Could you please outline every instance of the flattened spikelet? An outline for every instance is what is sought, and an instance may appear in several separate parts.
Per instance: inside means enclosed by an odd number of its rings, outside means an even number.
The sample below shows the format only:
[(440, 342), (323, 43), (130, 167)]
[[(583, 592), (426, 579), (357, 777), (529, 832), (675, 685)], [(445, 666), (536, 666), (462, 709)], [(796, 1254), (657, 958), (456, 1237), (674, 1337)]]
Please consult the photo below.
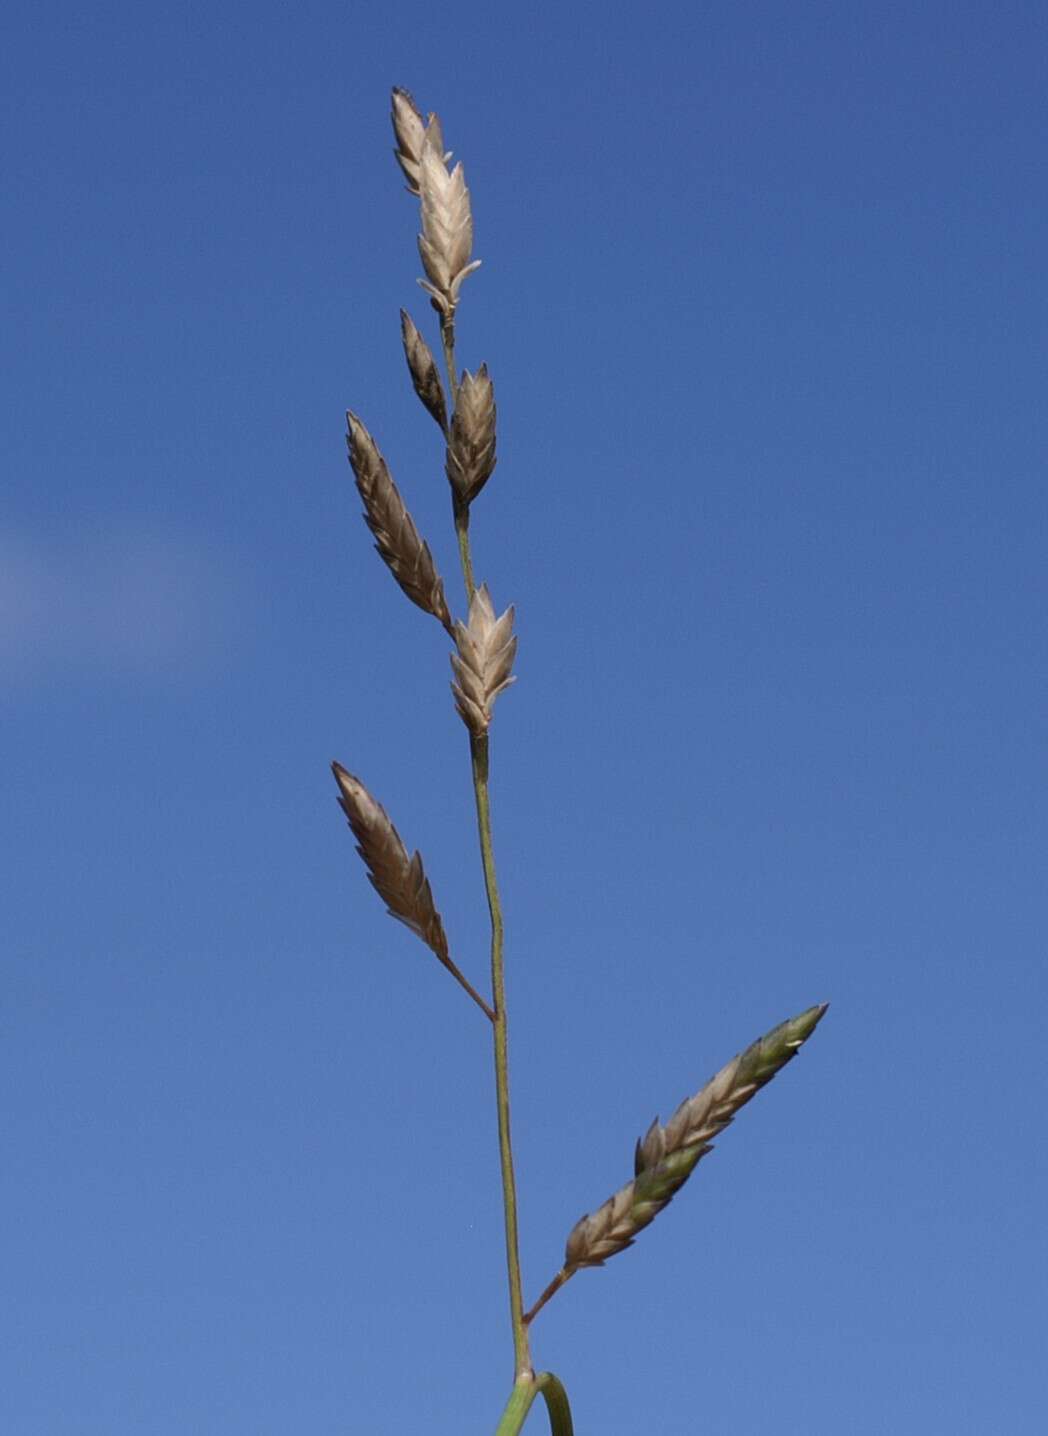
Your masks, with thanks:
[(397, 830), (383, 808), (358, 779), (336, 762), (332, 768), (339, 790), (339, 801), (357, 841), (357, 850), (365, 863), (370, 881), (386, 905), (388, 912), (415, 932), (445, 966), (450, 964), (448, 945), (441, 918), (435, 907), (420, 855), (417, 850), (410, 858)]
[(446, 159), (451, 157), (443, 154), (443, 140), (439, 118), (434, 113), (425, 121), (409, 91), (394, 87), (392, 94), (392, 123), (397, 144), (394, 153), (406, 180), (409, 193), (419, 196), (419, 173), (422, 154), (428, 135), (437, 152)]
[(418, 397), (446, 435), (448, 430), (446, 404), (443, 386), (437, 365), (431, 350), (406, 311), (401, 310), (401, 323), (403, 347), (414, 389)]
[(447, 448), (446, 473), (458, 500), (467, 505), (471, 503), (489, 479), (496, 465), (496, 409), (493, 386), (485, 363), (473, 374), (464, 370), (460, 385)]
[(516, 680), (510, 673), (517, 648), (517, 638), (511, 634), (515, 610), (511, 606), (497, 620), (486, 584), (475, 590), (470, 606), (468, 626), (456, 621), (453, 631), (458, 650), (450, 659), (457, 681), (451, 684), (458, 712), (474, 736), (482, 736), (490, 725), (495, 697)]
[(419, 282), (444, 317), (450, 319), (454, 314), (463, 280), (479, 266), (479, 261), (471, 261), (473, 231), (470, 198), (461, 163), (448, 172), (441, 142), (427, 131), (419, 163), (422, 232), (418, 236), (419, 252), (427, 278)]
[(825, 1003), (784, 1022), (735, 1057), (693, 1097), (683, 1102), (663, 1129), (656, 1120), (637, 1146), (634, 1178), (593, 1213), (583, 1216), (567, 1238), (564, 1276), (584, 1267), (602, 1265), (606, 1259), (631, 1245), (635, 1236), (666, 1206), (710, 1148), (712, 1140), (732, 1121), (736, 1112), (796, 1055), (826, 1011)]
[(411, 601), (436, 618), (448, 632), (453, 631), (442, 581), (437, 571), (428, 546), (421, 538), (391, 477), (387, 464), (369, 432), (356, 415), (347, 412), (349, 458), (363, 503), (365, 520), (375, 539), (375, 546), (403, 591)]

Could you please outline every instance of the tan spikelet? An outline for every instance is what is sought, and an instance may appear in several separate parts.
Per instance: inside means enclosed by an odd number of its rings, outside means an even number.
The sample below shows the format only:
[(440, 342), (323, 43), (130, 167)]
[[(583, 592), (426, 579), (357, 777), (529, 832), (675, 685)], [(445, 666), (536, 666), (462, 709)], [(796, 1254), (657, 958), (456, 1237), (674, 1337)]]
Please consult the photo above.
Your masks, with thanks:
[(444, 155), (440, 119), (432, 113), (425, 121), (410, 93), (395, 86), (392, 92), (392, 123), (397, 144), (394, 153), (406, 180), (409, 193), (419, 196), (419, 173), (423, 149), (428, 135), (435, 149), (446, 161), (451, 155)]
[(332, 768), (339, 790), (339, 801), (357, 841), (357, 850), (365, 862), (370, 881), (387, 906), (388, 912), (415, 932), (445, 966), (450, 962), (447, 941), (441, 918), (434, 905), (431, 891), (418, 851), (409, 857), (403, 841), (384, 809), (358, 779), (336, 762)]
[(481, 737), (489, 728), (495, 698), (514, 681), (511, 670), (517, 647), (517, 638), (511, 633), (515, 610), (511, 606), (497, 620), (486, 584), (475, 590), (470, 606), (468, 626), (456, 621), (453, 631), (458, 650), (450, 659), (457, 681), (451, 684), (458, 712), (474, 736)]
[(368, 430), (356, 415), (347, 412), (349, 458), (364, 506), (364, 517), (375, 539), (375, 546), (407, 597), (425, 611), (435, 616), (450, 634), (453, 630), (443, 585), (428, 546), (421, 538), (389, 472), (388, 466)]
[(419, 252), (427, 278), (419, 281), (443, 316), (449, 320), (454, 314), (463, 280), (479, 266), (480, 261), (471, 261), (473, 230), (470, 199), (461, 164), (457, 164), (449, 173), (445, 162), (441, 140), (427, 130), (419, 165), (422, 231), (418, 237)]
[(400, 310), (403, 347), (414, 389), (420, 400), (447, 436), (448, 428), (445, 396), (437, 365), (431, 350), (406, 311)]
[(463, 371), (446, 452), (446, 473), (458, 500), (467, 506), (477, 496), (490, 477), (496, 465), (496, 409), (493, 387), (486, 364), (482, 364), (475, 374)]
[(711, 1143), (746, 1102), (794, 1057), (827, 1010), (824, 1003), (784, 1022), (735, 1057), (694, 1096), (682, 1103), (664, 1128), (656, 1121), (636, 1147), (635, 1178), (594, 1212), (581, 1218), (568, 1237), (561, 1280), (583, 1267), (601, 1265), (609, 1257), (631, 1245), (634, 1238), (664, 1208), (687, 1179), (697, 1162), (711, 1150)]

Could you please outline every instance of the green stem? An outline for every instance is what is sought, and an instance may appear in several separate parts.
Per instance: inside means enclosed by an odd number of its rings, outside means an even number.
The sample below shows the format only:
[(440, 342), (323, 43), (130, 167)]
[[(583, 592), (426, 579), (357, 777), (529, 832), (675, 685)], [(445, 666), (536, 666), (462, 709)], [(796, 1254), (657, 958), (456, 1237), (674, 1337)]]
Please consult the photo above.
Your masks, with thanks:
[(452, 408), (457, 407), (458, 397), (458, 376), (455, 361), (455, 330), (453, 317), (442, 317), (440, 321), (441, 337), (445, 362), (452, 400)]
[(550, 1372), (544, 1372), (536, 1376), (521, 1380), (516, 1384), (495, 1432), (495, 1436), (518, 1436), (536, 1396), (541, 1393), (546, 1403), (550, 1424), (551, 1436), (573, 1436), (573, 1426), (570, 1407), (565, 1389), (557, 1377)]
[[(495, 868), (489, 797), (489, 741), (487, 736), (470, 736), (471, 765), (484, 879), (491, 924), (491, 968), (496, 1098), (508, 1281), (517, 1383), (533, 1379), (528, 1331), (524, 1316), (519, 1250), (516, 1188), (511, 1144), (507, 1021), (503, 962), (504, 928)], [(454, 498), (455, 526), (467, 595), (472, 602), (475, 589), (469, 534), (469, 507)], [(441, 319), (441, 337), (452, 398), (457, 405), (458, 389), (454, 348), (455, 338), (453, 318)]]
[(518, 1235), (517, 1204), (511, 1142), (508, 1061), (508, 1041), (503, 958), (504, 928), (494, 863), (488, 782), (489, 770), (489, 739), (486, 735), (470, 739), (473, 778), (483, 867), (491, 924), (491, 956), (492, 988), (495, 1019), (493, 1026), (498, 1133), (503, 1194), (505, 1237), (516, 1376), (531, 1375), (531, 1364), (527, 1326), (524, 1319)]
[(461, 564), (467, 592), (467, 599), (471, 604), (475, 591), (475, 585), (469, 538), (469, 505), (462, 503), (455, 494), (453, 500), (455, 530), (458, 541)]

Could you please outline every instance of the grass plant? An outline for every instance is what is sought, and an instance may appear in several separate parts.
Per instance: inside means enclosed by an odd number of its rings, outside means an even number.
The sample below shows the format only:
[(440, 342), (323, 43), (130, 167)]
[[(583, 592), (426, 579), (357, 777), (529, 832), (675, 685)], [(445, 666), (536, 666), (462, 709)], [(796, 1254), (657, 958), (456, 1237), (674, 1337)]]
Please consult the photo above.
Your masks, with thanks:
[(545, 1403), (553, 1436), (572, 1436), (572, 1419), (565, 1387), (553, 1373), (533, 1370), (530, 1328), (538, 1314), (572, 1276), (623, 1251), (672, 1199), (738, 1111), (794, 1057), (827, 1011), (819, 1004), (781, 1023), (736, 1056), (662, 1125), (656, 1120), (636, 1145), (633, 1178), (570, 1229), (561, 1267), (530, 1307), (525, 1306), (518, 1248), (518, 1212), (511, 1135), (503, 920), (495, 866), (489, 789), (490, 733), (496, 700), (512, 683), (516, 645), (512, 606), (499, 615), (486, 585), (475, 583), (470, 528), (472, 508), (496, 467), (496, 409), (493, 383), (485, 365), (459, 373), (456, 356), (456, 317), (464, 281), (480, 264), (473, 257), (472, 205), (461, 163), (451, 165), (438, 116), (423, 115), (408, 92), (395, 88), (392, 98), (395, 156), (420, 214), (418, 245), (424, 276), (419, 281), (436, 316), (447, 391), (434, 353), (408, 313), (400, 311), (403, 346), (413, 389), (440, 429), (466, 600), (466, 621), (453, 619), (442, 579), (373, 437), (355, 413), (347, 413), (349, 459), (376, 549), (406, 597), (439, 622), (452, 641), (452, 701), (467, 731), (483, 878), (490, 917), (490, 991), (482, 995), (456, 964), (418, 852), (411, 856), (383, 806), (351, 772), (334, 763), (338, 795), (372, 884), (391, 914), (415, 933), (472, 1000), (492, 1033), (511, 1334), (514, 1354), (513, 1385), (495, 1436), (516, 1436), (539, 1395)]

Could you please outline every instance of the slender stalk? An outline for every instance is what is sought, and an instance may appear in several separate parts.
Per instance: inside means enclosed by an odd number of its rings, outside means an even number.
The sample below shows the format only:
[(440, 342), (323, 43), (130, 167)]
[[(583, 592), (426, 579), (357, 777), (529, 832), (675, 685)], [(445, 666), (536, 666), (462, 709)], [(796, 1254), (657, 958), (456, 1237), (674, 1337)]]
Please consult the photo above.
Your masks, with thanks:
[(541, 1393), (546, 1404), (550, 1422), (551, 1436), (573, 1436), (573, 1424), (566, 1391), (557, 1377), (550, 1372), (543, 1372), (536, 1376), (520, 1380), (515, 1386), (496, 1430), (495, 1436), (518, 1436), (536, 1396)]
[(475, 591), (475, 586), (469, 538), (469, 505), (461, 502), (457, 496), (453, 496), (454, 523), (458, 541), (460, 558), (467, 592), (467, 599), (471, 604)]
[(528, 1331), (524, 1319), (518, 1236), (517, 1205), (510, 1130), (507, 1015), (505, 997), (503, 951), (504, 928), (494, 863), (488, 782), (489, 764), (489, 742), (486, 734), (483, 738), (470, 737), (474, 787), (483, 866), (491, 923), (491, 953), (492, 985), (495, 1019), (493, 1026), (498, 1130), (503, 1196), (507, 1263), (516, 1370), (518, 1377), (531, 1371)]
[[(489, 738), (470, 735), (470, 747), (472, 774), (484, 879), (491, 924), (491, 973), (494, 1016), (493, 1029), (497, 1115), (508, 1279), (516, 1379), (532, 1378), (529, 1338), (524, 1315), (520, 1264), (516, 1188), (511, 1144), (507, 1021), (504, 975), (504, 926), (494, 860), (489, 791)], [(471, 601), (475, 590), (469, 534), (469, 506), (455, 498), (454, 513), (462, 570), (468, 597)], [(452, 319), (441, 319), (441, 336), (450, 389), (456, 405), (458, 397), (454, 325)]]
[(457, 406), (458, 398), (458, 376), (455, 361), (455, 334), (454, 319), (442, 316), (440, 322), (441, 336), (443, 351), (452, 401), (452, 409)]
[(544, 1306), (569, 1279), (575, 1273), (563, 1267), (546, 1287), (540, 1296), (524, 1317), (525, 1324), (529, 1325)]
[(473, 987), (453, 962), (449, 959), (443, 965), (469, 995), (484, 1013), (490, 1021), (495, 1022), (496, 1016), (492, 1008), (485, 1000)]

